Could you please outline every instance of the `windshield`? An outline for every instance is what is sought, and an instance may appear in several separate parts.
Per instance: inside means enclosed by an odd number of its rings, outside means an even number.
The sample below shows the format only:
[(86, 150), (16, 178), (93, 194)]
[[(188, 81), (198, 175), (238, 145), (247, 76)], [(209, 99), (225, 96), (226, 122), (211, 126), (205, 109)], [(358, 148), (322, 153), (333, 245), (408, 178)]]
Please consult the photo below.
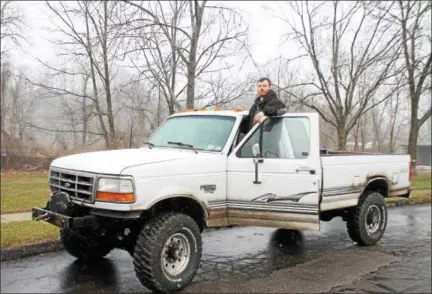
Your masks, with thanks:
[(227, 116), (206, 116), (197, 115), (193, 116), (182, 116), (169, 118), (150, 138), (148, 142), (152, 144), (156, 147), (187, 148), (191, 148), (186, 146), (181, 146), (178, 144), (172, 144), (174, 142), (191, 145), (194, 149), (219, 152), (224, 148), (235, 122), (235, 117)]

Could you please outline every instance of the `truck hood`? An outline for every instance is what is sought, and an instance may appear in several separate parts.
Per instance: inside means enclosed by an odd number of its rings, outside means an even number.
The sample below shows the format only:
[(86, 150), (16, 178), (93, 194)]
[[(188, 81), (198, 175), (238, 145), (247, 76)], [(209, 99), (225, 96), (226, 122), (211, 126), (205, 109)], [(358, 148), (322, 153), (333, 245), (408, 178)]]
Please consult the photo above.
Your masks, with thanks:
[(50, 166), (59, 168), (83, 171), (94, 173), (109, 174), (119, 174), (126, 168), (139, 165), (184, 159), (200, 155), (200, 153), (196, 154), (191, 150), (171, 149), (163, 149), (155, 148), (151, 149), (147, 148), (141, 148), (137, 149), (125, 149), (117, 150), (101, 151), (77, 154), (67, 156), (55, 159)]

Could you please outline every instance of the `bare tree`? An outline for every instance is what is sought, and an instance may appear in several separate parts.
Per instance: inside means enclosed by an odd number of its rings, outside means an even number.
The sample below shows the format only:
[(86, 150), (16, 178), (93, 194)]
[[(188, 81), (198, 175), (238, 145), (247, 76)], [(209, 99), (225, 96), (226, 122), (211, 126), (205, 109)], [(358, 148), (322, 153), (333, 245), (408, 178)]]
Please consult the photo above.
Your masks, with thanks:
[[(186, 12), (187, 4), (185, 1), (176, 1), (174, 2), (169, 2), (170, 8), (163, 10), (161, 17), (170, 26), (164, 31), (157, 25), (147, 25), (139, 20), (131, 21), (131, 26), (127, 26), (127, 36), (129, 39), (128, 45), (132, 48), (129, 50), (125, 50), (125, 55), (127, 54), (131, 62), (138, 71), (138, 81), (141, 80), (151, 81), (158, 89), (158, 93), (165, 101), (169, 111), (169, 114), (173, 114), (180, 106), (178, 102), (179, 97), (183, 94), (186, 88), (186, 82), (183, 86), (179, 82), (179, 78), (182, 74), (180, 70), (182, 66), (182, 61), (174, 45), (183, 42), (185, 37), (180, 35), (177, 29)], [(161, 13), (159, 7), (154, 8), (150, 6), (147, 8), (155, 14)], [(137, 64), (136, 60), (140, 58), (144, 59), (144, 64)], [(131, 14), (142, 14), (141, 10)]]
[(201, 82), (201, 87), (205, 91), (200, 98), (195, 98), (196, 106), (201, 106), (201, 108), (216, 107), (233, 107), (237, 100), (251, 92), (252, 83), (249, 77), (241, 77), (238, 75), (219, 72), (212, 75), (207, 79), (202, 78), (196, 79)]
[(432, 57), (431, 52), (432, 40), (432, 36), (430, 24), (431, 14), (431, 1), (399, 1), (397, 2), (398, 10), (391, 14), (389, 23), (397, 23), (401, 30), (401, 40), (403, 51), (404, 68), (406, 75), (406, 82), (408, 89), (411, 109), (410, 128), (408, 143), (408, 151), (414, 164), (417, 157), (417, 143), (420, 127), (431, 117), (432, 109), (430, 102), (425, 112), (420, 106), (420, 100), (422, 96), (431, 96), (431, 79)]
[[(409, 119), (405, 116), (404, 112), (407, 110), (403, 106), (405, 99), (402, 97), (403, 93), (400, 86), (395, 94), (390, 100), (391, 105), (388, 110), (389, 129), (386, 133), (388, 134), (388, 153), (394, 153), (399, 148), (398, 143), (400, 140), (401, 133), (409, 123)], [(403, 82), (400, 79), (396, 82), (401, 83)]]
[[(317, 111), (326, 122), (334, 126), (338, 134), (338, 149), (345, 150), (347, 137), (362, 115), (388, 98), (395, 89), (381, 95), (374, 104), (373, 98), (388, 79), (395, 75), (395, 65), (399, 55), (400, 46), (393, 26), (384, 22), (384, 18), (393, 4), (388, 3), (385, 11), (381, 11), (377, 19), (373, 13), (378, 4), (373, 2), (343, 2), (335, 1), (322, 3), (300, 2), (290, 2), (289, 6), (294, 13), (294, 17), (276, 15), (287, 23), (291, 33), (287, 35), (305, 50), (312, 64), (314, 76), (306, 82), (297, 83), (302, 90), (309, 89), (307, 94), (300, 95), (293, 89), (288, 89), (291, 93), (309, 107)], [(329, 21), (323, 16), (322, 8), (327, 5), (331, 5), (333, 13)], [(330, 115), (323, 112), (323, 107), (327, 107), (330, 111)]]
[[(297, 84), (297, 78), (299, 75), (300, 69), (292, 67), (292, 63), (301, 58), (307, 55), (301, 55), (294, 58), (288, 58), (280, 56), (261, 66), (269, 69), (262, 75), (272, 78), (272, 87), (279, 97), (284, 103), (290, 111), (303, 111), (305, 107), (301, 100), (297, 99), (300, 95), (304, 99), (315, 95), (316, 94), (308, 95), (306, 98), (307, 93), (304, 93), (304, 89), (299, 86), (304, 84)], [(293, 95), (293, 89), (296, 89), (296, 95)]]
[(26, 26), (25, 21), (24, 23), (23, 15), (19, 13), (18, 7), (13, 3), (16, 1), (1, 1), (0, 13), (1, 19), (0, 25), (1, 29), (1, 52), (2, 60), (4, 55), (8, 52), (7, 45), (11, 42), (17, 46), (21, 46), (22, 42), (25, 42), (25, 37), (24, 30)]
[[(170, 5), (173, 15), (171, 19), (166, 18), (166, 9), (162, 6), (168, 2), (158, 1), (154, 8), (145, 6), (143, 2), (137, 4), (130, 1), (124, 1), (137, 8), (143, 14), (138, 20), (142, 22), (142, 26), (156, 26), (168, 41), (172, 60), (171, 66), (177, 63), (177, 57), (185, 67), (186, 79), (186, 108), (195, 108), (196, 82), (198, 77), (207, 72), (220, 70), (220, 68), (212, 68), (221, 60), (228, 57), (237, 55), (244, 46), (247, 35), (247, 27), (242, 24), (241, 16), (233, 10), (227, 8), (211, 6), (207, 6), (207, 1), (195, 1), (183, 1), (179, 3), (170, 1), (167, 5)], [(188, 29), (182, 29), (185, 25)], [(171, 74), (171, 78), (175, 75)], [(165, 77), (161, 74), (161, 78)]]
[(3, 139), (3, 135), (6, 130), (5, 125), (6, 121), (6, 117), (8, 114), (8, 110), (9, 108), (7, 104), (7, 98), (10, 86), (11, 77), (12, 75), (10, 67), (11, 66), (7, 63), (3, 64), (2, 63), (1, 70), (0, 88), (1, 94), (1, 99), (0, 97), (1, 103), (1, 134)]
[[(80, 108), (83, 113), (81, 117), (82, 129), (69, 131), (83, 133), (82, 142), (87, 142), (85, 135), (90, 133), (102, 135), (107, 149), (116, 147), (115, 111), (113, 106), (112, 89), (112, 81), (115, 76), (115, 62), (122, 39), (120, 35), (121, 27), (118, 20), (119, 12), (117, 8), (118, 2), (89, 1), (78, 1), (70, 3), (59, 2), (58, 7), (46, 0), (46, 6), (53, 14), (54, 33), (62, 35), (57, 39), (52, 39), (52, 43), (64, 51), (59, 55), (66, 59), (64, 66), (52, 66), (40, 61), (48, 69), (53, 72), (53, 77), (62, 76), (68, 76), (72, 79), (76, 77), (81, 77), (82, 87), (75, 87), (67, 88), (57, 87), (52, 81), (35, 84), (46, 89), (53, 95), (65, 95), (80, 101)], [(99, 126), (99, 131), (93, 132), (88, 131), (89, 119), (97, 118)], [(86, 111), (88, 100), (92, 105), (91, 113)], [(75, 66), (75, 70), (71, 69), (71, 61)], [(92, 94), (87, 94), (89, 87)]]
[(130, 147), (133, 146), (140, 145), (144, 142), (146, 137), (154, 130), (158, 127), (162, 120), (166, 109), (161, 105), (160, 92), (157, 86), (156, 86), (144, 81), (133, 81), (121, 87), (118, 92), (119, 102), (121, 105), (122, 111), (121, 113), (122, 117), (129, 117), (129, 120), (124, 120), (128, 125), (129, 132), (128, 133), (129, 144), (126, 144)]

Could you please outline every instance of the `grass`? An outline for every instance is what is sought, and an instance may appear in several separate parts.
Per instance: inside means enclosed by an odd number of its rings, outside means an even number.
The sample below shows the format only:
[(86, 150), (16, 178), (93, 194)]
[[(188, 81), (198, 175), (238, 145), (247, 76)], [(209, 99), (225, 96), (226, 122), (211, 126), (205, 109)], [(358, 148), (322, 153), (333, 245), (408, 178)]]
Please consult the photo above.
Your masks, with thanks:
[(424, 190), (426, 189), (422, 190), (414, 190), (410, 193), (412, 193), (412, 199), (410, 200), (406, 198), (400, 197), (396, 197), (386, 198), (386, 200), (389, 204), (391, 202), (395, 202), (399, 200), (402, 200), (411, 202), (412, 204), (425, 203), (431, 202), (431, 191), (429, 190)]
[(1, 224), (1, 249), (13, 248), (22, 245), (26, 245), (38, 243), (45, 241), (56, 240), (59, 238), (59, 229), (53, 225), (44, 222), (26, 221), (19, 221), (5, 224)]
[(45, 206), (49, 196), (48, 179), (48, 174), (45, 172), (36, 172), (34, 173), (5, 173), (1, 175), (1, 213), (10, 213), (31, 211), (31, 208), (35, 206)]
[(431, 189), (431, 177), (432, 173), (430, 172), (419, 172), (417, 176), (413, 179), (412, 186), (412, 188), (417, 189)]

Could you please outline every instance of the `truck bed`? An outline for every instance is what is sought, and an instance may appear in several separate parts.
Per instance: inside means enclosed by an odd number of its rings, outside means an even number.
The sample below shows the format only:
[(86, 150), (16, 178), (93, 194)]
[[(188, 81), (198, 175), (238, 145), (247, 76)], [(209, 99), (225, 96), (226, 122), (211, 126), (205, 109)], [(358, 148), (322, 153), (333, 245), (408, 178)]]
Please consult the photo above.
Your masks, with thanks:
[(370, 154), (362, 153), (358, 154), (346, 152), (333, 152), (330, 154), (322, 154), (321, 159), (323, 174), (323, 191), (322, 210), (332, 210), (347, 206), (355, 206), (363, 190), (373, 181), (382, 185), (388, 184), (388, 194), (384, 196), (395, 196), (407, 194), (410, 186), (410, 167), (409, 165), (410, 159), (409, 155), (400, 155)]

